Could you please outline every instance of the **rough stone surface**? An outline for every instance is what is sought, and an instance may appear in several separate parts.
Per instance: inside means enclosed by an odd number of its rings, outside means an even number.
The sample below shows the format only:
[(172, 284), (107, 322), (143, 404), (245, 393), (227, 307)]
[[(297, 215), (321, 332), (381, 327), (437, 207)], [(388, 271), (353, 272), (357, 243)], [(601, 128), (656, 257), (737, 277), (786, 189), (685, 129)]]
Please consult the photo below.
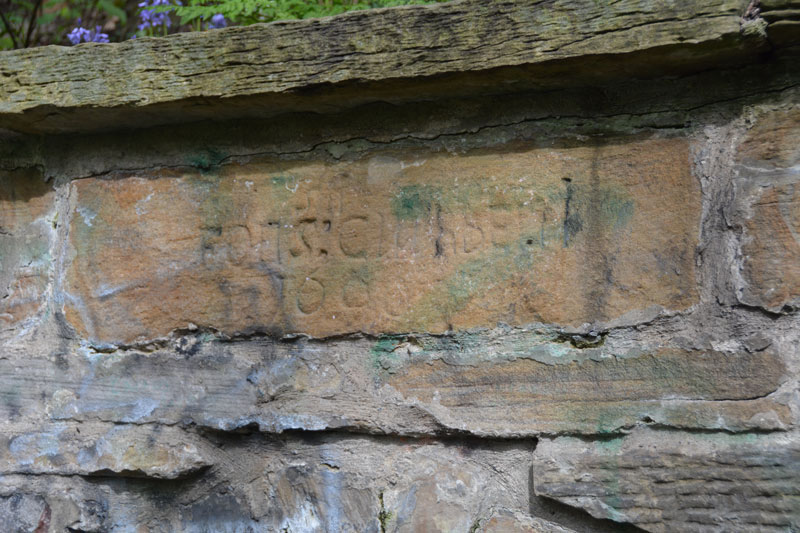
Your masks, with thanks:
[(11, 511), (0, 515), (20, 520), (12, 523), (22, 528), (48, 513), (51, 523), (86, 530), (125, 530), (130, 524), (156, 531), (249, 531), (436, 532), (467, 531), (499, 506), (522, 514), (528, 506), (528, 482), (532, 443), (421, 442), (331, 434), (333, 435), (275, 438), (258, 435), (209, 435), (208, 446), (216, 451), (217, 461), (203, 477), (176, 481), (165, 480), (147, 490), (149, 481), (109, 479), (105, 483), (93, 478), (42, 476), (48, 482), (43, 494), (35, 478), (7, 475), (0, 477), (0, 514), (6, 506)]
[(531, 517), (519, 512), (512, 512), (506, 509), (502, 509), (497, 511), (487, 519), (479, 523), (475, 531), (483, 533), (569, 533), (574, 531), (541, 519)]
[[(319, 94), (317, 103), (294, 97), (298, 89), (324, 89), (331, 84), (388, 82), (401, 79), (460, 74), (502, 67), (518, 67), (597, 54), (618, 55), (651, 50), (664, 55), (665, 68), (697, 69), (726, 57), (745, 55), (742, 50), (762, 50), (767, 45), (764, 34), (741, 32), (741, 0), (708, 0), (704, 2), (643, 2), (632, 0), (608, 3), (577, 0), (537, 1), (508, 0), (492, 2), (469, 0), (455, 3), (376, 12), (356, 12), (335, 18), (233, 28), (211, 34), (181, 34), (161, 39), (141, 39), (111, 46), (48, 47), (4, 54), (0, 62), (0, 76), (7, 81), (0, 88), (0, 126), (29, 131), (67, 131), (88, 127), (107, 128), (109, 118), (128, 124), (164, 122), (166, 118), (219, 117), (220, 112), (230, 115), (237, 105), (215, 106), (215, 100), (257, 96), (273, 98), (240, 106), (236, 114), (246, 116), (266, 107), (272, 114), (290, 108), (314, 109), (343, 103)], [(384, 89), (382, 99), (408, 99), (408, 94)], [(349, 100), (370, 100), (352, 92)], [(127, 113), (125, 108), (141, 108), (138, 114)], [(467, 82), (480, 87), (480, 77)], [(547, 77), (561, 77), (557, 70)]]
[(210, 466), (192, 442), (186, 440), (182, 432), (169, 427), (84, 424), (78, 426), (65, 423), (55, 423), (36, 432), (16, 431), (7, 427), (4, 432), (0, 470), (1, 475), (18, 474), (33, 474), (82, 475), (87, 476), (112, 475), (166, 479), (175, 479), (188, 476)]
[(800, 472), (800, 443), (796, 434), (772, 435), (681, 434), (641, 429), (626, 437), (588, 442), (568, 437), (539, 441), (533, 468), (534, 492), (588, 510), (593, 516), (631, 522), (649, 531), (790, 531), (800, 527), (800, 492), (796, 483)]
[(744, 230), (742, 245), (744, 286), (742, 288), (741, 301), (749, 305), (757, 305), (774, 312), (792, 308), (800, 297), (800, 107), (766, 113), (756, 119), (756, 123), (740, 146), (738, 154), (738, 182)]
[(4, 329), (21, 325), (39, 311), (43, 304), (48, 285), (51, 260), (50, 250), (55, 203), (54, 192), (35, 171), (0, 172), (0, 270), (0, 327)]
[(691, 175), (687, 141), (679, 139), (600, 139), (594, 147), (530, 148), (525, 142), (501, 146), (491, 153), (382, 152), (351, 162), (286, 161), (226, 167), (218, 173), (140, 176), (116, 180), (88, 179), (73, 183), (74, 210), (70, 234), (72, 259), (66, 291), (68, 321), (82, 334), (101, 343), (127, 343), (155, 338), (191, 324), (232, 334), (256, 330), (323, 337), (358, 332), (380, 334), (401, 331), (443, 332), (503, 323), (523, 324), (535, 321), (569, 325), (603, 322), (652, 305), (682, 311), (697, 302), (693, 262), (700, 217), (699, 186)]
[[(348, 429), (408, 435), (454, 433), (509, 437), (532, 437), (542, 433), (583, 433), (612, 432), (646, 421), (666, 426), (697, 429), (712, 428), (734, 431), (784, 429), (793, 422), (786, 400), (768, 397), (786, 381), (782, 359), (772, 352), (730, 354), (663, 349), (652, 353), (624, 353), (611, 349), (580, 350), (547, 340), (547, 336), (504, 331), (444, 339), (415, 337), (385, 338), (377, 341), (277, 342), (267, 341), (223, 342), (186, 335), (157, 351), (123, 350), (108, 355), (81, 348), (53, 358), (28, 357), (24, 370), (11, 361), (0, 361), (0, 378), (5, 402), (0, 413), (16, 422), (46, 415), (51, 420), (87, 422), (189, 424), (220, 431), (252, 426), (268, 431)], [(514, 340), (514, 353), (490, 347), (500, 333)]]
[(545, 432), (571, 431), (587, 433), (611, 431), (643, 421), (682, 427), (753, 428), (776, 429), (789, 418), (786, 406), (758, 401), (739, 401), (759, 398), (777, 390), (781, 372), (779, 360), (764, 351), (758, 356), (664, 350), (631, 358), (590, 359), (566, 364), (549, 365), (522, 357), (514, 361), (486, 362), (478, 366), (419, 358), (388, 380), (404, 397), (419, 399), (422, 403), (445, 407), (450, 415), (462, 420), (475, 420), (464, 427), (481, 427), (503, 433), (514, 427), (534, 426)]
[(107, 45), (48, 48), (0, 54), (0, 349), (0, 532), (543, 532), (792, 531), (800, 529), (800, 313), (798, 166), (800, 162), (800, 38), (797, 0), (655, 2), (567, 0), (478, 2), (470, 1)]

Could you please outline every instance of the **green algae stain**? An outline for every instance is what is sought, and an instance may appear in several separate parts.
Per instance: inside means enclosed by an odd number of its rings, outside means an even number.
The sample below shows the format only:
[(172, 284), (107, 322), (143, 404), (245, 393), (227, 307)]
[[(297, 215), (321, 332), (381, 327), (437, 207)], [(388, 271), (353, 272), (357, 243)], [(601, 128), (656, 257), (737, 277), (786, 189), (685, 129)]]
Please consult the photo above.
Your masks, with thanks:
[(285, 188), (288, 190), (294, 189), (298, 181), (296, 177), (292, 175), (282, 174), (278, 174), (270, 177), (269, 181), (272, 186), (280, 188)]
[[(20, 258), (20, 263), (28, 268), (38, 268), (45, 267), (50, 264), (52, 260), (49, 244), (46, 239), (37, 239), (35, 240), (27, 241), (26, 245), (21, 249)], [(2, 256), (2, 251), (0, 251), (0, 259)]]
[(435, 338), (425, 335), (406, 335), (388, 334), (380, 336), (370, 350), (372, 368), (376, 371), (392, 374), (415, 358), (429, 358), (437, 347)]
[(604, 454), (617, 455), (621, 450), (625, 439), (624, 435), (616, 438), (605, 440), (598, 441), (596, 445)]
[(373, 282), (381, 268), (381, 264), (379, 260), (373, 259), (363, 259), (363, 262), (355, 262), (344, 259), (334, 259), (329, 260), (320, 268), (319, 273), (327, 279), (337, 279), (358, 282), (368, 285)]
[(107, 221), (114, 213), (118, 213), (123, 209), (110, 194), (107, 199), (97, 191), (81, 194), (78, 205), (73, 216), (72, 236), (81, 249), (85, 250), (92, 254), (96, 253), (104, 243), (114, 239), (113, 234), (114, 224)]
[(569, 247), (581, 232), (593, 233), (595, 238), (599, 233), (617, 232), (629, 225), (634, 213), (634, 201), (627, 190), (618, 186), (603, 185), (595, 186), (583, 184), (575, 184), (570, 180), (565, 180), (566, 186), (562, 192), (561, 201), (564, 206), (563, 221), (563, 247)]
[(401, 335), (383, 335), (375, 342), (370, 351), (372, 367), (377, 371), (387, 370), (396, 365), (399, 361), (399, 356), (396, 351), (399, 346), (405, 341), (405, 336)]
[(417, 220), (430, 217), (436, 208), (442, 204), (441, 192), (436, 188), (425, 185), (410, 185), (402, 187), (392, 199), (391, 204), (393, 214), (399, 220)]
[(207, 232), (204, 238), (212, 238), (221, 236), (223, 229), (230, 224), (231, 220), (237, 218), (238, 210), (233, 200), (230, 188), (232, 182), (221, 180), (215, 175), (207, 175), (202, 177), (198, 176), (193, 179), (194, 188), (193, 192), (198, 200), (200, 207), (199, 211), (202, 215), (202, 227)]
[(565, 247), (573, 244), (573, 239), (593, 239), (603, 235), (619, 237), (618, 233), (629, 227), (635, 211), (633, 198), (624, 187), (611, 184), (595, 186), (570, 182), (559, 190), (550, 187), (537, 191), (526, 191), (526, 201), (534, 204), (520, 207), (523, 198), (513, 188), (498, 200), (485, 190), (471, 185), (445, 193), (427, 186), (415, 185), (401, 188), (393, 200), (393, 212), (399, 220), (417, 219), (430, 216), (435, 208), (442, 212), (469, 211), (481, 206), (485, 209), (538, 210), (545, 206), (552, 209), (560, 204), (564, 211), (557, 217), (513, 238), (509, 242), (497, 243), (478, 257), (462, 264), (451, 274), (431, 289), (399, 322), (406, 331), (420, 331), (433, 324), (448, 323), (474, 299), (515, 277), (529, 273), (538, 262), (546, 260), (558, 242), (563, 242)]
[(227, 156), (226, 154), (214, 148), (210, 148), (193, 153), (188, 156), (187, 161), (189, 165), (198, 169), (202, 172), (207, 172), (221, 163)]
[(606, 481), (606, 495), (603, 499), (606, 506), (608, 514), (606, 518), (615, 520), (619, 518), (617, 509), (622, 508), (621, 492), (623, 488), (621, 485), (621, 478), (619, 462), (622, 452), (622, 447), (625, 440), (624, 436), (598, 442), (594, 445), (598, 448), (599, 455), (608, 457), (608, 468), (612, 473), (612, 477)]
[(399, 220), (417, 220), (429, 218), (439, 210), (442, 214), (449, 213), (473, 213), (477, 211), (489, 209), (497, 211), (537, 211), (563, 202), (563, 191), (559, 191), (557, 186), (538, 187), (523, 183), (505, 184), (494, 184), (488, 180), (458, 182), (448, 189), (421, 184), (412, 184), (400, 187), (391, 200), (392, 213)]
[(604, 191), (599, 201), (600, 217), (601, 221), (615, 230), (618, 230), (629, 225), (634, 213), (634, 203), (632, 199), (626, 195), (622, 195), (619, 191), (608, 191)]
[[(564, 364), (589, 358), (592, 354), (586, 355), (564, 343), (556, 342), (559, 332), (546, 330), (519, 331), (509, 327), (501, 337), (497, 337), (495, 331), (485, 328), (478, 328), (468, 330), (448, 332), (440, 335), (421, 334), (401, 335), (385, 335), (379, 338), (371, 348), (371, 362), (374, 369), (392, 372), (404, 364), (420, 360), (440, 359), (454, 365), (472, 365), (492, 361), (502, 360), (529, 359), (550, 365)], [(410, 348), (409, 358), (405, 357), (406, 352), (401, 348)]]
[(405, 326), (410, 330), (420, 330), (439, 320), (450, 322), (450, 318), (467, 306), (472, 299), (488, 291), (518, 274), (529, 270), (534, 266), (537, 250), (526, 243), (537, 242), (538, 237), (532, 234), (523, 236), (510, 243), (497, 245), (477, 259), (462, 264), (455, 272), (432, 289), (413, 310), (401, 319)]
[(596, 188), (583, 185), (575, 188), (575, 206), (583, 221), (595, 221), (608, 230), (619, 230), (629, 225), (634, 214), (635, 206), (634, 201), (627, 190), (620, 187), (606, 186)]

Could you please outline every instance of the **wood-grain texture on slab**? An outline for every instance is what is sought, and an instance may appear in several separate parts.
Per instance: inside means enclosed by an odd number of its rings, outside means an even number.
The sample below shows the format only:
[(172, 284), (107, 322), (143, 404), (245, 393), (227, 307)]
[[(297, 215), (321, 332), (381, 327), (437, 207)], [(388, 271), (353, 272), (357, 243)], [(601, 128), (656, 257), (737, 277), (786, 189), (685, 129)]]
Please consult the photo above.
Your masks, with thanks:
[(705, 353), (664, 350), (659, 352), (625, 359), (610, 358), (552, 365), (525, 359), (492, 363), (458, 365), (421, 356), (393, 373), (386, 380), (408, 400), (443, 407), (455, 421), (478, 420), (484, 431), (507, 431), (511, 428), (534, 427), (543, 432), (604, 433), (645, 421), (670, 426), (720, 428), (739, 430), (777, 422), (776, 429), (790, 420), (788, 407), (761, 398), (777, 390), (783, 379), (785, 370), (780, 358), (768, 353), (730, 355), (715, 352)]
[[(324, 88), (347, 82), (361, 84), (483, 71), (501, 67), (518, 67), (590, 56), (620, 56), (639, 52), (665, 50), (660, 66), (685, 64), (688, 69), (715, 64), (720, 55), (743, 55), (739, 48), (755, 49), (766, 44), (764, 37), (749, 39), (741, 31), (742, 0), (643, 2), (632, 0), (593, 2), (578, 0), (535, 1), (519, 0), (491, 1), (470, 0), (448, 4), (352, 13), (329, 19), (283, 22), (215, 31), (178, 34), (166, 38), (142, 39), (116, 44), (39, 48), (5, 53), (0, 60), (0, 112), (0, 126), (33, 132), (61, 131), (186, 120), (195, 117), (219, 118), (218, 98), (228, 108), (235, 108), (237, 97), (288, 96), (282, 100), (263, 100), (240, 113), (253, 113), (265, 106), (277, 111), (323, 104), (321, 94), (312, 90), (313, 103), (297, 91)], [(458, 91), (481, 83), (476, 79), (451, 85), (447, 91)], [(408, 99), (410, 95), (388, 91), (372, 99)], [(369, 98), (369, 88), (348, 95), (349, 103)], [(563, 81), (576, 72), (569, 67), (556, 75)], [(137, 108), (148, 112), (134, 115), (127, 111)], [(426, 91), (416, 87), (417, 98)], [(643, 69), (650, 61), (639, 62)]]
[(344, 340), (278, 342), (269, 340), (229, 342), (208, 340), (201, 334), (183, 337), (171, 347), (147, 353), (125, 349), (112, 354), (70, 354), (55, 360), (27, 356), (24, 369), (10, 360), (0, 360), (0, 415), (16, 424), (49, 421), (104, 422), (122, 424), (182, 424), (224, 431), (253, 426), (265, 432), (348, 429), (363, 432), (413, 435), (458, 432), (484, 436), (525, 437), (556, 433), (609, 434), (645, 421), (667, 427), (730, 431), (782, 431), (792, 424), (791, 408), (772, 396), (787, 379), (781, 358), (770, 352), (730, 354), (669, 350), (627, 358), (605, 357), (551, 365), (528, 359), (487, 361), (467, 360), (459, 364), (434, 358), (448, 355), (417, 351), (410, 361), (405, 352), (414, 345), (364, 341)]

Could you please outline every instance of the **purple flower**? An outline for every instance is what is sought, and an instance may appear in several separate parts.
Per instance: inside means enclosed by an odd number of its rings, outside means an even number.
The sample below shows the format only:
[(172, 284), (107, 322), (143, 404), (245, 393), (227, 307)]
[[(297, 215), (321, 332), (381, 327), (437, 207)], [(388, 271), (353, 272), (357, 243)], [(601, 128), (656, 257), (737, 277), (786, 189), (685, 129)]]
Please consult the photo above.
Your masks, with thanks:
[(84, 28), (80, 27), (75, 27), (67, 36), (68, 40), (74, 45), (90, 40), (90, 31)]
[(95, 31), (91, 37), (91, 42), (105, 43), (109, 43), (109, 36), (106, 34), (101, 32), (101, 26), (97, 25)]
[(106, 34), (101, 32), (101, 26), (97, 25), (94, 31), (92, 31), (82, 27), (75, 27), (67, 36), (67, 38), (74, 46), (82, 42), (88, 42), (109, 43), (109, 36)]
[(218, 13), (212, 16), (211, 20), (208, 26), (209, 29), (220, 29), (226, 27), (227, 23), (224, 16)]
[[(137, 5), (142, 9), (140, 13), (140, 23), (137, 29), (144, 30), (150, 27), (154, 28), (161, 26), (170, 27), (171, 23), (169, 15), (169, 11), (163, 12), (158, 12), (154, 9), (146, 9), (158, 6), (174, 5), (173, 4), (170, 0), (145, 0)], [(181, 1), (175, 1), (175, 5), (181, 5)]]

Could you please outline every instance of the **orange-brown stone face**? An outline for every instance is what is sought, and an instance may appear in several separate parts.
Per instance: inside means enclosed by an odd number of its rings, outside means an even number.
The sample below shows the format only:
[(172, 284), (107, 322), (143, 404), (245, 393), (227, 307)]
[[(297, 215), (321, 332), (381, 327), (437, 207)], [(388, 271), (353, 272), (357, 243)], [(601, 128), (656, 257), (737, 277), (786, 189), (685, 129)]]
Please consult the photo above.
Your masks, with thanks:
[(755, 303), (776, 311), (781, 309), (783, 305), (800, 295), (800, 183), (774, 186), (765, 191), (753, 205), (753, 215), (747, 222), (749, 241), (743, 246), (746, 264), (745, 274), (750, 284), (745, 293), (749, 303)]
[(0, 174), (0, 327), (13, 326), (32, 316), (42, 305), (48, 282), (48, 273), (51, 265), (50, 246), (50, 235), (53, 221), (46, 216), (53, 210), (54, 192), (36, 172), (28, 171)]
[(800, 174), (797, 167), (800, 162), (800, 112), (793, 110), (770, 113), (761, 117), (740, 148), (738, 156), (740, 164), (740, 187), (745, 213), (743, 246), (745, 286), (742, 294), (743, 302), (777, 311), (800, 296)]
[(788, 168), (800, 162), (800, 109), (794, 108), (792, 109), (772, 112), (759, 117), (755, 126), (749, 133), (740, 146), (738, 152), (738, 159), (746, 163), (756, 163), (769, 168)]
[(155, 174), (116, 179), (84, 179), (73, 183), (76, 206), (70, 233), (72, 260), (67, 282), (68, 317), (77, 329), (98, 340), (116, 342), (156, 337), (191, 323), (232, 333), (256, 329), (324, 336), (353, 332), (442, 331), (507, 323), (545, 322), (571, 324), (608, 320), (655, 304), (674, 309), (686, 308), (697, 301), (693, 266), (700, 214), (699, 188), (690, 173), (686, 139), (617, 139), (592, 146), (537, 148), (522, 143), (457, 154), (416, 150), (384, 152), (345, 162), (268, 160), (228, 166), (213, 174)]

